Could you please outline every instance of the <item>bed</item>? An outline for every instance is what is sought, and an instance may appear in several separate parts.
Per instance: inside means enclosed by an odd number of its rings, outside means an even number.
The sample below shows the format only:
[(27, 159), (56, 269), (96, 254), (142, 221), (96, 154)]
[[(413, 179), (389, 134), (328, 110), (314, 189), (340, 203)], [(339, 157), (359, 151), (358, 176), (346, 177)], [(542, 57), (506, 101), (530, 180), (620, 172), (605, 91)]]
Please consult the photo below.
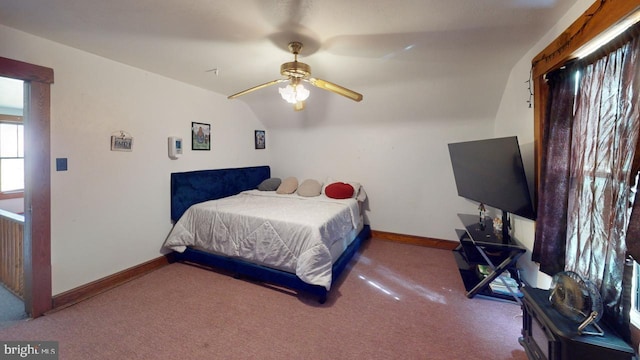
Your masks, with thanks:
[(270, 178), (270, 168), (266, 166), (171, 173), (171, 215), (174, 226), (166, 240), (164, 246), (174, 251), (175, 260), (226, 270), (237, 276), (316, 295), (322, 304), (326, 301), (328, 293), (364, 241), (370, 237), (370, 227), (364, 224), (361, 208), (363, 198), (333, 199), (323, 195), (310, 197), (255, 190), (262, 181)]

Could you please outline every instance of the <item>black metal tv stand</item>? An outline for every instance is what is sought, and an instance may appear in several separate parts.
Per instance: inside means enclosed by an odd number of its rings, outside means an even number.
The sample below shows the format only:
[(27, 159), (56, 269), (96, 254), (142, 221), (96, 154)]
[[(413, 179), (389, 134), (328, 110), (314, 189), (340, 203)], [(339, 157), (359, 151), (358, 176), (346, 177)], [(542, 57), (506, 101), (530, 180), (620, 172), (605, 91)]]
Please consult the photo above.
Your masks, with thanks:
[[(457, 214), (465, 228), (464, 230), (456, 229), (461, 244), (453, 250), (460, 273), (467, 291), (466, 296), (472, 298), (477, 295), (483, 295), (521, 303), (520, 299), (521, 295), (505, 285), (509, 292), (497, 292), (490, 289), (490, 284), (506, 271), (520, 284), (519, 275), (516, 268), (516, 263), (519, 257), (527, 251), (511, 237), (506, 238), (501, 231), (494, 231), (492, 218), (487, 218), (481, 223), (478, 215)], [(486, 276), (479, 274), (477, 265), (488, 265), (491, 270)]]

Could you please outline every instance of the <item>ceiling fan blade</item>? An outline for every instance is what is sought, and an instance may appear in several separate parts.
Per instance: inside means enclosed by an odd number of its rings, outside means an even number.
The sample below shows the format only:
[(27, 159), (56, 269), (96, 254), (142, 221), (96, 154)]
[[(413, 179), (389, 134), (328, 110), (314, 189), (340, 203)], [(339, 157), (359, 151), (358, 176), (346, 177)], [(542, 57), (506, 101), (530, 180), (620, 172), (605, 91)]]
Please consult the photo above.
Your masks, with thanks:
[(228, 99), (233, 99), (246, 94), (263, 88), (283, 82), (289, 81), (289, 79), (278, 79), (266, 83), (255, 86), (232, 95), (228, 96)]
[(309, 78), (308, 80), (312, 85), (322, 89), (327, 90), (346, 97), (353, 100), (358, 102), (363, 99), (363, 95), (354, 91), (328, 81), (316, 78)]

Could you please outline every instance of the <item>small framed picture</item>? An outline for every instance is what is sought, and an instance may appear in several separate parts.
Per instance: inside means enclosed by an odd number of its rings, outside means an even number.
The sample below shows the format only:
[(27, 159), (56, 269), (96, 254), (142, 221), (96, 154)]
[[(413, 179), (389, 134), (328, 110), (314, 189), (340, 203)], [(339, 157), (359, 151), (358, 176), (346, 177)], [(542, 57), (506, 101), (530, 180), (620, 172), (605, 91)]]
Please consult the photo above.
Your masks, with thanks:
[(200, 123), (196, 122), (192, 122), (192, 150), (210, 150), (210, 132), (211, 128), (210, 124)]
[(131, 136), (127, 136), (123, 134), (121, 135), (112, 135), (111, 138), (111, 151), (123, 151), (130, 152), (132, 151), (132, 147), (133, 139)]
[(265, 138), (265, 131), (263, 130), (255, 130), (255, 149), (265, 149), (266, 145)]

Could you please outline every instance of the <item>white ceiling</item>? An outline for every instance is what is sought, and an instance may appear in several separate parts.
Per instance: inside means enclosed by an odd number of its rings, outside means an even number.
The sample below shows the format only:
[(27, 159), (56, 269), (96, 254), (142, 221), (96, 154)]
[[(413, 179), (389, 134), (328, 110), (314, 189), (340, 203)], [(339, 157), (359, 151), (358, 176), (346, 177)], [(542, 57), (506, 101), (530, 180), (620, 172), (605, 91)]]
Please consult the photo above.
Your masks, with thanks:
[[(479, 100), (469, 99), (476, 106), (487, 106), (479, 111), (494, 115), (506, 80), (513, 66), (577, 0), (223, 0), (0, 0), (0, 24), (226, 95), (278, 78), (280, 64), (294, 59), (287, 49), (288, 42), (295, 40), (305, 43), (299, 60), (311, 65), (313, 76), (345, 86), (363, 94), (364, 101), (353, 106), (367, 106), (368, 94), (379, 94), (402, 101), (402, 84), (410, 84), (406, 91), (449, 94), (460, 93), (468, 99), (476, 92)], [(245, 101), (262, 117), (279, 115), (284, 103), (274, 86), (231, 101)], [(330, 102), (344, 102), (338, 106), (351, 106), (348, 99), (315, 89), (311, 95), (323, 100), (323, 107)], [(305, 112), (312, 111), (314, 103), (308, 100)], [(487, 97), (482, 91), (499, 92)], [(417, 108), (426, 104), (405, 104)], [(443, 91), (428, 90), (435, 85)], [(443, 103), (435, 96), (434, 105)], [(454, 108), (442, 110), (444, 116)]]

